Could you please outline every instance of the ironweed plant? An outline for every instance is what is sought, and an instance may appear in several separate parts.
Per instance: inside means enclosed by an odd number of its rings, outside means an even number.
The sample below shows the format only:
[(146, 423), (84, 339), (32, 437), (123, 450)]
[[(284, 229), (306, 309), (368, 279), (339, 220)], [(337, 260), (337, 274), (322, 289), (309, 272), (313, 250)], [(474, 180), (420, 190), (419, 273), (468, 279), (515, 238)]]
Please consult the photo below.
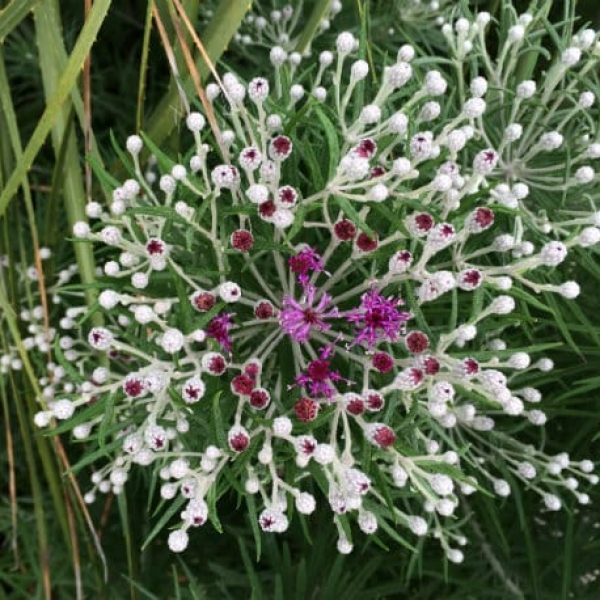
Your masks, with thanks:
[[(331, 49), (299, 62), (280, 17), (265, 20), (272, 77), (226, 72), (208, 85), (202, 111), (191, 109), (184, 122), (189, 149), (172, 159), (146, 137), (131, 135), (120, 158), (129, 178), (119, 181), (98, 167), (98, 177), (112, 197), (109, 207), (92, 200), (72, 231), (79, 244), (93, 244), (104, 282), (94, 310), (103, 312), (104, 325), (90, 327), (88, 307), (63, 297), (64, 311), (53, 345), (28, 337), (27, 346), (57, 354), (42, 377), (36, 426), (69, 432), (88, 449), (80, 465), (94, 465), (86, 501), (92, 503), (101, 494), (122, 492), (133, 468), (149, 469), (158, 484), (169, 517), (177, 517), (167, 539), (172, 552), (184, 552), (192, 529), (218, 520), (217, 501), (231, 488), (244, 498), (252, 518), (265, 533), (285, 533), (292, 519), (306, 519), (320, 504), (329, 508), (338, 533), (337, 551), (346, 555), (364, 535), (384, 535), (411, 547), (422, 535), (436, 538), (450, 562), (463, 562), (466, 543), (461, 510), (467, 495), (508, 496), (516, 484), (539, 496), (543, 511), (559, 511), (566, 496), (588, 505), (588, 487), (599, 482), (589, 457), (549, 454), (522, 431), (546, 425), (543, 396), (530, 382), (536, 373), (554, 370), (550, 345), (516, 346), (510, 341), (525, 305), (544, 306), (550, 292), (575, 303), (580, 286), (561, 273), (563, 265), (600, 242), (600, 220), (591, 191), (598, 180), (594, 165), (600, 156), (597, 101), (592, 76), (600, 55), (596, 31), (585, 29), (564, 36), (548, 56), (545, 75), (523, 77), (523, 59), (544, 32), (541, 13), (512, 14), (512, 26), (499, 31), (487, 12), (444, 21), (441, 30), (448, 47), (443, 59), (404, 43), (393, 60), (368, 61), (354, 33), (342, 32)], [(2, 369), (18, 368), (11, 353), (2, 358)], [(155, 158), (142, 161), (144, 145)]]

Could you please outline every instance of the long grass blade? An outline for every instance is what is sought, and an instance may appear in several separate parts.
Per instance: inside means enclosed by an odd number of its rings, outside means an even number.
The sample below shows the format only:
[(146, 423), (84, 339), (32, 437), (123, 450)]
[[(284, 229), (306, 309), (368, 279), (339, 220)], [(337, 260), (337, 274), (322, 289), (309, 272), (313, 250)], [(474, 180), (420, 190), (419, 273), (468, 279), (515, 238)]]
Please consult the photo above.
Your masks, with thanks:
[(4, 9), (0, 10), (0, 43), (3, 43), (6, 37), (23, 21), (39, 2), (41, 0), (12, 0)]
[(94, 5), (89, 18), (82, 30), (68, 61), (67, 65), (58, 82), (55, 93), (47, 101), (46, 108), (33, 133), (21, 157), (0, 196), (0, 217), (4, 214), (9, 203), (16, 193), (48, 135), (60, 114), (65, 101), (76, 84), (82, 65), (94, 42), (111, 4), (111, 0), (97, 0)]

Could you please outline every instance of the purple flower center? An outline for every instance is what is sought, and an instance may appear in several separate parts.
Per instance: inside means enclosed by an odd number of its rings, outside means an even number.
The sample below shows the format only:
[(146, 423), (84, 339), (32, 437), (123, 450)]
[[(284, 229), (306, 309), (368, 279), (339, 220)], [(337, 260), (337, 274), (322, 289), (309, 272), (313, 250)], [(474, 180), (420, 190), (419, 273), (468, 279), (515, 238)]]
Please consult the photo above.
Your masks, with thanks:
[(322, 330), (321, 331), (329, 329), (330, 325), (326, 322), (326, 319), (338, 317), (338, 312), (335, 307), (329, 308), (331, 298), (328, 294), (324, 294), (316, 305), (314, 305), (315, 300), (316, 288), (307, 284), (305, 288), (305, 297), (300, 302), (289, 296), (285, 296), (283, 300), (283, 306), (280, 316), (280, 323), (284, 332), (290, 336), (293, 340), (301, 343), (305, 342), (309, 339), (312, 329)]
[(394, 341), (398, 339), (403, 325), (410, 317), (410, 313), (398, 310), (398, 306), (402, 304), (401, 300), (393, 298), (386, 298), (374, 289), (366, 293), (361, 298), (361, 303), (359, 307), (346, 313), (346, 319), (357, 326), (358, 330), (354, 344), (366, 343), (370, 349), (382, 340)]

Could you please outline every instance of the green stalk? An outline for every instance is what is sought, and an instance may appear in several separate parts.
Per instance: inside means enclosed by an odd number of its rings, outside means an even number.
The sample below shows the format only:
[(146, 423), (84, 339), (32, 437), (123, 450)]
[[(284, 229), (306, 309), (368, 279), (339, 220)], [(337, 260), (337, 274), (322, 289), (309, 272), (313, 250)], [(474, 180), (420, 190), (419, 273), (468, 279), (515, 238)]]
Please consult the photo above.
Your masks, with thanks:
[(136, 114), (136, 131), (138, 134), (141, 130), (144, 117), (144, 104), (146, 88), (146, 81), (150, 40), (150, 36), (152, 29), (152, 2), (148, 1), (144, 29), (139, 75)]
[(296, 51), (302, 53), (309, 49), (313, 39), (321, 22), (329, 10), (331, 5), (332, 0), (317, 0), (303, 30), (298, 40), (296, 47)]
[[(59, 8), (56, 0), (46, 0), (35, 11), (36, 36), (45, 95), (48, 100), (47, 107), (54, 106), (53, 100), (58, 97), (63, 100), (52, 113), (51, 134), (55, 155), (61, 157), (61, 148), (64, 155), (63, 184), (62, 188), (67, 219), (70, 229), (76, 221), (86, 220), (85, 209), (86, 196), (76, 133), (72, 128), (68, 131), (69, 102), (67, 95), (76, 83), (76, 77), (67, 79), (71, 68), (76, 65), (80, 68), (89, 52), (110, 4), (110, 0), (97, 0), (81, 33), (75, 47), (65, 66), (62, 59), (63, 39)], [(91, 284), (95, 284), (95, 266), (92, 248), (89, 244), (75, 243), (74, 248), (82, 284), (86, 286), (85, 293), (88, 307), (94, 303), (97, 293)], [(101, 314), (97, 311), (92, 317), (92, 323), (97, 326), (101, 321)]]
[[(50, 566), (49, 561), (50, 554), (48, 538), (47, 521), (44, 509), (44, 505), (40, 482), (37, 474), (38, 466), (35, 460), (31, 438), (30, 423), (24, 409), (24, 404), (20, 400), (17, 386), (12, 382), (12, 395), (15, 399), (15, 405), (20, 432), (23, 445), (24, 457), (27, 469), (33, 503), (33, 509), (36, 526), (36, 534), (41, 571), (45, 574), (43, 578), (44, 592), (46, 598), (51, 598)], [(0, 394), (6, 417), (8, 418), (8, 404), (5, 387), (0, 379)]]

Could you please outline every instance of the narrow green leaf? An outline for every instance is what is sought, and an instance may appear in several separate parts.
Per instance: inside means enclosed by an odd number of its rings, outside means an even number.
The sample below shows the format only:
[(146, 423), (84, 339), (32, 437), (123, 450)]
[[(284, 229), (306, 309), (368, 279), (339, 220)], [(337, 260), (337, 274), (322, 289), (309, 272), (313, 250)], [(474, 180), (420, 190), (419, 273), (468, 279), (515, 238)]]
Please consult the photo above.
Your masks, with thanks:
[(0, 44), (4, 43), (5, 39), (21, 22), (33, 10), (35, 6), (40, 0), (12, 0), (4, 9), (0, 10)]
[(142, 545), (141, 550), (144, 551), (150, 543), (160, 532), (166, 525), (169, 520), (176, 514), (178, 510), (182, 507), (186, 500), (183, 496), (179, 496), (170, 504), (168, 508), (163, 514), (149, 534)]
[(26, 175), (50, 131), (66, 99), (75, 85), (83, 64), (94, 42), (108, 10), (112, 0), (97, 0), (94, 4), (89, 16), (78, 38), (65, 70), (60, 79), (55, 93), (48, 101), (45, 109), (21, 157), (0, 196), (0, 217), (4, 214), (10, 201), (14, 196)]

